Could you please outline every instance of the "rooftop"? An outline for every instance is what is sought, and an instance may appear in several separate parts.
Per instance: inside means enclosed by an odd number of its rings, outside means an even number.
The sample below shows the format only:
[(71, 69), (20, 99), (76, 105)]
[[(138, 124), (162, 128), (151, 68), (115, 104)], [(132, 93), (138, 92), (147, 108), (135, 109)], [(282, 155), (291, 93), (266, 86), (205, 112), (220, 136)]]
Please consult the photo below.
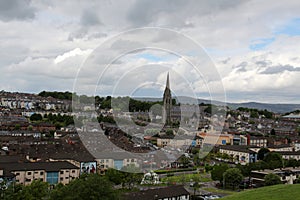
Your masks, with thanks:
[(35, 162), (17, 163), (2, 163), (0, 167), (2, 169), (7, 172), (18, 171), (40, 170), (44, 170), (48, 172), (51, 171), (59, 171), (62, 169), (79, 169), (79, 167), (77, 167), (74, 165), (70, 163), (65, 161), (60, 161), (62, 162)]
[(163, 188), (158, 188), (145, 190), (137, 192), (128, 193), (124, 195), (124, 196), (126, 200), (139, 199), (148, 200), (159, 199), (163, 199), (172, 197), (176, 197), (184, 195), (190, 195), (188, 191), (181, 185), (177, 185), (175, 186), (171, 186)]
[(236, 151), (248, 153), (256, 153), (253, 151), (249, 149), (252, 148), (258, 148), (260, 147), (249, 145), (223, 145), (218, 147), (221, 149), (230, 150), (232, 151)]

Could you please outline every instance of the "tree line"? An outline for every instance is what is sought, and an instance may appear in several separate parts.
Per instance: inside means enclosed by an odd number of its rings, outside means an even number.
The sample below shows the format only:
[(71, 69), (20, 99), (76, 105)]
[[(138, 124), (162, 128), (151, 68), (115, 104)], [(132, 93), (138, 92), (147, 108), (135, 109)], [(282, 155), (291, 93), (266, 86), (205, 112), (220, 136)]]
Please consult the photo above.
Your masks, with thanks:
[(51, 114), (53, 113), (45, 114), (43, 117), (42, 115), (38, 113), (35, 113), (31, 115), (29, 119), (31, 119), (29, 120), (36, 123), (43, 122), (48, 122), (55, 125), (57, 129), (62, 128), (60, 127), (65, 127), (69, 125), (74, 124), (74, 121), (73, 116), (65, 115), (61, 115), (60, 113), (56, 114)]
[(20, 184), (12, 184), (6, 189), (1, 191), (0, 199), (7, 200), (35, 200), (43, 199), (56, 200), (63, 200), (67, 199), (78, 200), (98, 199), (109, 200), (115, 200), (119, 199), (120, 193), (113, 189), (113, 183), (108, 180), (108, 178), (97, 174), (83, 174), (80, 178), (73, 180), (67, 185), (59, 184), (50, 186), (47, 182), (42, 182), (41, 180), (37, 180), (33, 181), (30, 185), (25, 186)]
[(254, 108), (239, 107), (238, 109), (237, 107), (237, 110), (242, 112), (246, 112), (250, 113), (250, 117), (253, 118), (257, 118), (260, 116), (258, 115), (263, 115), (268, 119), (272, 119), (273, 117), (273, 113), (265, 109), (263, 110), (254, 109)]

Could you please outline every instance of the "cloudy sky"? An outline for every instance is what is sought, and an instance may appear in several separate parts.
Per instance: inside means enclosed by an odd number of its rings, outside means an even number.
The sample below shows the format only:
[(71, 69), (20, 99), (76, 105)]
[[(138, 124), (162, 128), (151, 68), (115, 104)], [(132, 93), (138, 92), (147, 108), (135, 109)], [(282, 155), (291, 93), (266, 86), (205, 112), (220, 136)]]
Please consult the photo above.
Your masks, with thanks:
[[(38, 92), (45, 90), (71, 91), (80, 84), (80, 92), (96, 91), (100, 95), (108, 95), (112, 93), (119, 95), (146, 96), (161, 96), (165, 82), (167, 72), (170, 72), (171, 86), (177, 96), (192, 94), (200, 98), (216, 97), (220, 99), (226, 94), (227, 102), (242, 102), (251, 101), (285, 103), (300, 103), (300, 19), (300, 4), (298, 0), (276, 1), (269, 0), (261, 1), (243, 0), (239, 1), (223, 0), (208, 1), (196, 0), (180, 0), (160, 1), (142, 0), (112, 1), (108, 0), (90, 1), (58, 1), (0, 0), (0, 59), (0, 90), (27, 92)], [(158, 27), (163, 29), (154, 33), (150, 31), (134, 32), (129, 37), (125, 31), (144, 27)], [(189, 45), (188, 40), (192, 41), (200, 47), (197, 51)], [(163, 50), (157, 50), (161, 46)]]

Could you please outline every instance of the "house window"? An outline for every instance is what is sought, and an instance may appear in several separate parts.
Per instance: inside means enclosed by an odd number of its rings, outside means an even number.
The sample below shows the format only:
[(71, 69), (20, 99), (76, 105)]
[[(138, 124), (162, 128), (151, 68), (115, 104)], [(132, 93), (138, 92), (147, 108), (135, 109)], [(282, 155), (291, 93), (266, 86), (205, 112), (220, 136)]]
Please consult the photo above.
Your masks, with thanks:
[(134, 159), (132, 159), (131, 162), (134, 162)]
[(31, 172), (27, 172), (27, 175), (31, 175), (32, 173)]
[(57, 172), (47, 172), (47, 174), (46, 181), (50, 184), (57, 184), (58, 182), (59, 173)]
[(64, 174), (64, 171), (60, 171), (60, 174)]
[(75, 173), (75, 170), (72, 170), (72, 173)]
[(16, 172), (16, 176), (19, 176), (20, 175), (19, 171), (17, 174)]
[(45, 172), (40, 172), (40, 175), (43, 175), (44, 173)]

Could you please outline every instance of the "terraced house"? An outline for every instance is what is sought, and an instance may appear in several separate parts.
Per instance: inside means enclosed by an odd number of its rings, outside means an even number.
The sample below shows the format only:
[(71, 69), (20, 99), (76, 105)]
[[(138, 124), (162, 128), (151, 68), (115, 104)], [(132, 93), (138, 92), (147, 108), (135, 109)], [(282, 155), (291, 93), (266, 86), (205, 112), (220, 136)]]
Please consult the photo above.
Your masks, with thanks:
[(40, 180), (44, 182), (48, 182), (49, 184), (54, 185), (58, 183), (67, 184), (72, 180), (79, 177), (80, 172), (80, 168), (68, 162), (26, 162), (22, 163), (2, 163), (0, 167), (0, 171), (2, 171), (2, 178), (9, 178), (13, 177), (14, 181), (19, 184), (25, 185), (29, 185), (35, 180)]

